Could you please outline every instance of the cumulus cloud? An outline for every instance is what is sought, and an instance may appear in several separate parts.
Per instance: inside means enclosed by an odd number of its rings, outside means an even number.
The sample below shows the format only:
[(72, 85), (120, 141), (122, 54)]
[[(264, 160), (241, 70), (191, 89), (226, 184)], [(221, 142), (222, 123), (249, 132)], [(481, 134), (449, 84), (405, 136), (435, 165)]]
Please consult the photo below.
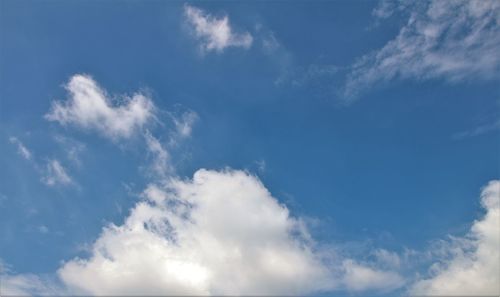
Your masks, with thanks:
[(154, 118), (155, 107), (152, 101), (146, 96), (140, 93), (135, 93), (132, 97), (122, 96), (121, 102), (114, 104), (107, 94), (90, 76), (77, 74), (73, 76), (65, 87), (69, 93), (68, 99), (64, 102), (60, 101), (53, 102), (51, 109), (45, 116), (46, 120), (58, 122), (63, 125), (71, 124), (84, 129), (97, 131), (103, 135), (113, 139), (128, 138), (143, 127)]
[(202, 51), (207, 52), (213, 51), (220, 53), (229, 47), (239, 47), (247, 49), (252, 45), (253, 39), (252, 35), (248, 32), (240, 33), (234, 33), (229, 23), (229, 19), (227, 14), (220, 18), (215, 17), (196, 7), (185, 5), (184, 12), (187, 23), (189, 24), (193, 31), (194, 36), (200, 41)]
[(18, 153), (24, 158), (27, 160), (31, 160), (32, 156), (32, 153), (28, 149), (18, 138), (14, 137), (10, 137), (9, 140), (10, 143), (16, 146), (17, 146)]
[(500, 269), (500, 181), (496, 180), (489, 183), (483, 190), (481, 196), (481, 204), (486, 212), (483, 218), (474, 222), (468, 235), (463, 238), (454, 238), (448, 242), (444, 242), (440, 250), (445, 258), (431, 266), (430, 277), (417, 281), (410, 289), (411, 294), (418, 295), (462, 296), (466, 295), (475, 296), (500, 296), (500, 283), (499, 279)]
[(131, 294), (193, 295), (273, 294), (301, 294), (329, 289), (334, 285), (329, 271), (314, 252), (314, 247), (304, 239), (298, 220), (290, 216), (288, 209), (277, 202), (257, 178), (241, 171), (210, 171), (202, 169), (196, 172), (192, 180), (173, 179), (163, 186), (152, 185), (143, 193), (147, 199), (138, 203), (122, 226), (111, 225), (105, 228), (98, 240), (93, 244), (91, 257), (87, 259), (75, 259), (68, 262), (59, 270), (59, 275), (68, 286), (79, 291), (98, 295)]
[(66, 169), (62, 166), (58, 160), (54, 159), (48, 161), (46, 165), (46, 170), (45, 175), (42, 179), (42, 182), (49, 186), (62, 185), (67, 185), (73, 183), (71, 178), (66, 171)]
[(354, 64), (345, 84), (344, 94), (347, 99), (353, 99), (366, 89), (377, 83), (389, 81), (395, 79), (414, 79), (418, 80), (437, 79), (443, 79), (452, 82), (481, 79), (483, 80), (498, 79), (500, 71), (500, 13), (500, 2), (492, 0), (464, 1), (447, 1), (434, 0), (410, 4), (403, 1), (400, 5), (388, 5), (387, 0), (374, 11), (374, 15), (383, 18), (389, 17), (395, 9), (408, 11), (408, 21), (400, 30), (397, 36), (380, 49), (362, 57)]

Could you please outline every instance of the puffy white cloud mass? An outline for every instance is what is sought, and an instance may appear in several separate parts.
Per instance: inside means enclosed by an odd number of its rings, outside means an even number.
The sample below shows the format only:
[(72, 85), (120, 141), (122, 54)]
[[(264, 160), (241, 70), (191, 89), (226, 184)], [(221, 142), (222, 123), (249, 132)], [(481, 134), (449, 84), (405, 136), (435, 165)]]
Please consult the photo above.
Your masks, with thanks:
[(91, 256), (87, 259), (75, 259), (65, 263), (59, 271), (60, 278), (71, 288), (79, 292), (101, 295), (135, 295), (139, 294), (184, 295), (256, 295), (301, 294), (329, 289), (335, 285), (330, 273), (315, 252), (313, 244), (307, 241), (301, 221), (291, 217), (287, 208), (277, 202), (257, 178), (241, 171), (210, 171), (202, 169), (196, 172), (192, 180), (172, 179), (164, 186), (150, 185), (144, 193), (145, 200), (138, 203), (131, 211), (130, 215), (121, 226), (111, 225), (106, 228), (92, 247)]
[(489, 183), (483, 190), (481, 196), (481, 205), (486, 211), (484, 217), (474, 222), (468, 235), (463, 238), (457, 238), (443, 245), (441, 252), (447, 255), (443, 260), (432, 265), (429, 278), (417, 281), (410, 289), (411, 294), (426, 296), (434, 295), (447, 296), (496, 296), (500, 295), (500, 181), (496, 180)]
[(184, 10), (186, 20), (192, 29), (194, 35), (201, 43), (201, 49), (206, 52), (213, 51), (220, 53), (227, 47), (236, 47), (249, 48), (253, 42), (253, 38), (251, 34), (247, 32), (243, 33), (235, 33), (230, 26), (228, 16), (226, 15), (221, 18), (217, 18), (209, 14), (198, 8), (189, 5), (185, 5)]
[(59, 161), (54, 159), (47, 162), (45, 176), (42, 178), (42, 182), (49, 186), (60, 185), (67, 185), (72, 183), (73, 181)]
[(154, 118), (155, 107), (152, 101), (146, 96), (140, 93), (135, 93), (132, 97), (123, 96), (118, 104), (114, 104), (103, 89), (89, 76), (77, 74), (71, 77), (66, 87), (69, 93), (69, 98), (65, 102), (57, 101), (53, 102), (51, 109), (44, 117), (51, 121), (56, 121), (64, 125), (71, 124), (84, 129), (92, 130), (96, 130), (102, 134), (113, 139), (128, 138)]
[(398, 78), (423, 80), (441, 78), (451, 82), (480, 79), (498, 79), (500, 71), (500, 1), (490, 0), (462, 0), (450, 1), (434, 0), (411, 3), (402, 2), (398, 5), (389, 5), (385, 2), (374, 11), (374, 15), (384, 18), (389, 17), (395, 9), (407, 11), (409, 15), (407, 23), (400, 30), (398, 35), (379, 50), (364, 56), (355, 63), (345, 85), (344, 94), (347, 100), (355, 98), (360, 92), (376, 83), (387, 81)]

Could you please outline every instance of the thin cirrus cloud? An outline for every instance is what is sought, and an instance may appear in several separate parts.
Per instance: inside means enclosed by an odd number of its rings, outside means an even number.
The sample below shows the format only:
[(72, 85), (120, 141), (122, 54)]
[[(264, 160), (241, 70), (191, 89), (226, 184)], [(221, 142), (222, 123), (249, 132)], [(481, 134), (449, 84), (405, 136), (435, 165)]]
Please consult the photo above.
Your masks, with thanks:
[(392, 15), (396, 9), (408, 13), (408, 21), (400, 30), (397, 36), (380, 49), (361, 57), (353, 66), (347, 77), (342, 93), (346, 101), (351, 101), (375, 84), (386, 82), (396, 79), (409, 79), (418, 80), (443, 79), (452, 83), (469, 80), (488, 80), (497, 79), (500, 75), (500, 17), (500, 2), (491, 0), (463, 1), (447, 1), (434, 0), (410, 4), (402, 1), (399, 5), (388, 5), (388, 1), (382, 1), (380, 6), (374, 10), (374, 15), (380, 18), (386, 18)]
[(248, 32), (240, 33), (236, 33), (231, 26), (227, 15), (218, 18), (196, 7), (185, 4), (184, 9), (185, 20), (191, 29), (194, 36), (200, 43), (200, 49), (204, 52), (208, 52), (213, 51), (217, 53), (222, 53), (226, 48), (233, 47), (238, 47), (247, 49), (252, 45), (253, 39), (252, 35)]
[(170, 164), (170, 155), (168, 151), (160, 141), (149, 132), (144, 134), (145, 138), (146, 144), (148, 151), (152, 157), (152, 163), (150, 167), (155, 175), (159, 176), (164, 177), (168, 174), (174, 172)]
[(136, 93), (131, 97), (123, 96), (121, 104), (113, 105), (110, 99), (106, 93), (90, 76), (78, 74), (73, 76), (66, 85), (69, 95), (68, 100), (63, 102), (59, 101), (53, 102), (51, 109), (45, 116), (46, 120), (58, 122), (63, 125), (73, 125), (85, 129), (96, 130), (101, 134), (114, 140), (130, 137), (140, 130), (149, 122), (154, 118), (155, 107), (151, 99), (140, 93)]
[(52, 159), (47, 162), (46, 167), (45, 174), (42, 178), (42, 182), (49, 186), (64, 185), (68, 185), (73, 183), (72, 179), (69, 175), (66, 170), (57, 159)]
[[(62, 165), (60, 161), (56, 159), (52, 159), (48, 160), (44, 166), (39, 166), (31, 151), (16, 137), (10, 137), (9, 142), (17, 146), (18, 152), (24, 159), (32, 161), (33, 166), (41, 175), (41, 182), (48, 186), (69, 185), (74, 183), (74, 182), (63, 165)], [(83, 149), (83, 145), (79, 143), (79, 146), (66, 147), (68, 158), (71, 158), (79, 162), (77, 158), (77, 153)], [(55, 139), (68, 142), (67, 138), (58, 137)]]
[(14, 145), (17, 146), (18, 153), (25, 159), (27, 160), (31, 160), (32, 156), (32, 154), (30, 150), (17, 138), (12, 136), (12, 137), (9, 138), (9, 142)]

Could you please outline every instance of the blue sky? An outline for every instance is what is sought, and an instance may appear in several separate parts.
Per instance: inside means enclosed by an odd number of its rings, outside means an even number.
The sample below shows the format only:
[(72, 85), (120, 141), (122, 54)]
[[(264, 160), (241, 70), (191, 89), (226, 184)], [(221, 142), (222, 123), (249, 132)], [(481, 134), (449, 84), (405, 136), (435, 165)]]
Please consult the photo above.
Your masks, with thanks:
[[(251, 294), (402, 295), (498, 294), (498, 251), (499, 148), (500, 6), (495, 1), (434, 1), (417, 3), (382, 1), (281, 2), (51, 1), (1, 1), (0, 6), (0, 260), (4, 294), (193, 294), (198, 295)], [(190, 205), (191, 226), (176, 205)], [(117, 273), (129, 270), (136, 283)], [(475, 270), (466, 281), (461, 273)], [(138, 245), (131, 239), (142, 236)]]

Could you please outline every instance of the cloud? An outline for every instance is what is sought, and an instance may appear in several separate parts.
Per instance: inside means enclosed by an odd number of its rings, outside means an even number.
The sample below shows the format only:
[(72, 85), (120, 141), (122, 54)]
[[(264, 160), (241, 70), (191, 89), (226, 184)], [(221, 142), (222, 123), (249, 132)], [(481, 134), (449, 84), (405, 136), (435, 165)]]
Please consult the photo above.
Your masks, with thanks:
[(95, 130), (103, 135), (112, 139), (128, 138), (143, 127), (154, 118), (155, 107), (152, 101), (146, 96), (140, 93), (136, 93), (130, 97), (126, 96), (122, 96), (120, 102), (114, 105), (106, 93), (90, 76), (77, 74), (70, 79), (66, 87), (69, 93), (69, 98), (66, 102), (57, 101), (53, 102), (51, 109), (45, 116), (46, 120), (58, 122), (63, 125), (70, 124), (88, 130)]
[(192, 111), (186, 111), (188, 112), (184, 112), (180, 117), (171, 116), (174, 123), (176, 130), (176, 134), (177, 138), (186, 138), (191, 136), (193, 126), (198, 119), (198, 116), (196, 112)]
[(374, 255), (380, 267), (384, 267), (393, 268), (395, 269), (400, 268), (402, 260), (398, 254), (384, 249), (378, 249), (374, 251), (373, 252), (373, 256)]
[(68, 185), (73, 183), (73, 181), (59, 161), (55, 159), (48, 161), (46, 167), (46, 172), (44, 177), (42, 178), (42, 182), (49, 186), (62, 185)]
[(0, 296), (29, 296), (33, 295), (42, 296), (54, 296), (64, 294), (64, 291), (58, 286), (48, 277), (42, 277), (32, 274), (18, 274), (12, 273), (5, 263), (0, 258)]
[(19, 274), (15, 275), (3, 274), (0, 276), (1, 280), (0, 293), (4, 296), (33, 296), (31, 295), (40, 296), (57, 296), (61, 294), (62, 290), (58, 287), (50, 285), (51, 282), (36, 275), (32, 274)]
[(495, 121), (494, 122), (482, 125), (479, 126), (473, 129), (468, 130), (457, 133), (453, 135), (453, 139), (459, 140), (464, 138), (477, 136), (487, 134), (487, 133), (500, 130), (500, 119), (499, 119)]
[(391, 271), (384, 271), (376, 268), (372, 268), (366, 265), (362, 265), (351, 259), (349, 259), (344, 261), (342, 267), (344, 271), (343, 283), (347, 290), (354, 291), (363, 291), (372, 290), (386, 292), (402, 287), (406, 281), (398, 273)]
[(500, 283), (498, 277), (500, 273), (500, 234), (499, 230), (500, 222), (500, 180), (490, 182), (483, 190), (481, 194), (481, 205), (487, 211), (481, 219), (474, 222), (468, 235), (462, 238), (454, 238), (450, 241), (444, 242), (439, 250), (444, 258), (432, 265), (430, 271), (430, 277), (419, 280), (412, 285), (409, 292), (414, 295), (433, 295), (448, 296), (459, 295), (484, 296), (489, 295), (496, 296), (500, 295)]
[(54, 138), (56, 142), (60, 144), (64, 150), (66, 155), (66, 158), (70, 161), (74, 163), (75, 165), (80, 166), (82, 165), (81, 155), (86, 149), (86, 145), (83, 143), (72, 138), (59, 135), (56, 135)]
[(151, 168), (155, 176), (164, 177), (169, 173), (173, 171), (170, 164), (170, 155), (169, 153), (160, 142), (160, 141), (148, 132), (145, 133), (145, 137), (147, 148), (149, 152), (153, 157), (153, 162)]
[(21, 156), (27, 160), (31, 160), (32, 156), (32, 153), (27, 148), (18, 138), (14, 137), (10, 137), (9, 140), (9, 142), (17, 146), (18, 152)]
[(66, 262), (59, 272), (60, 277), (68, 286), (81, 292), (99, 295), (135, 294), (190, 295), (208, 295), (301, 294), (330, 288), (332, 284), (329, 271), (314, 252), (314, 247), (305, 240), (300, 227), (300, 221), (290, 216), (288, 209), (277, 202), (257, 178), (241, 171), (228, 170), (220, 172), (201, 169), (194, 174), (193, 180), (173, 179), (163, 186), (150, 185), (144, 193), (146, 200), (139, 202), (133, 209), (123, 225), (119, 226), (110, 224), (93, 245), (89, 259), (76, 259)]
[(49, 228), (48, 227), (44, 225), (41, 225), (37, 227), (38, 231), (43, 234), (45, 234), (49, 232)]
[(192, 29), (194, 36), (201, 42), (201, 50), (205, 52), (215, 51), (215, 52), (220, 53), (229, 47), (239, 47), (247, 49), (252, 45), (253, 39), (252, 35), (248, 32), (240, 33), (234, 33), (229, 23), (229, 19), (226, 14), (222, 18), (218, 18), (211, 15), (198, 8), (188, 5), (184, 5), (184, 11), (185, 19)]
[[(303, 294), (338, 289), (353, 291), (376, 290), (391, 290), (401, 285), (397, 273), (378, 269), (372, 265), (341, 257), (333, 261), (325, 255), (330, 254), (317, 246), (312, 240), (303, 221), (290, 215), (288, 209), (274, 198), (256, 177), (242, 171), (232, 170), (217, 171), (197, 170), (192, 180), (185, 180), (175, 176), (168, 149), (191, 135), (193, 126), (198, 118), (196, 112), (188, 111), (177, 117), (168, 111), (174, 125), (168, 141), (165, 145), (147, 129), (140, 125), (125, 130), (142, 128), (146, 148), (152, 158), (151, 175), (156, 182), (148, 185), (141, 196), (142, 200), (133, 207), (122, 225), (107, 225), (92, 246), (89, 257), (69, 260), (56, 273), (71, 294), (122, 295), (139, 294), (200, 295), (243, 294), (247, 295), (264, 294), (282, 295)], [(52, 110), (46, 117), (64, 124), (68, 123), (101, 133), (114, 139), (132, 134), (121, 135), (121, 130), (112, 131), (114, 124), (107, 123), (116, 119), (119, 109), (129, 109), (130, 103), (113, 107), (104, 91), (88, 76), (72, 76), (67, 88), (72, 95), (67, 103), (54, 103)], [(43, 180), (48, 185), (73, 183), (58, 160), (50, 160), (47, 165), (47, 173)], [(68, 148), (75, 147), (75, 155), (83, 149), (66, 138), (58, 137), (57, 141)], [(90, 111), (104, 114), (101, 119), (91, 116)], [(83, 87), (71, 86), (75, 79), (80, 80)], [(364, 281), (363, 285), (354, 285), (357, 279)]]
[[(347, 101), (352, 100), (374, 84), (386, 82), (396, 79), (411, 79), (418, 80), (443, 79), (452, 83), (469, 80), (491, 80), (500, 78), (500, 24), (500, 2), (487, 0), (481, 1), (446, 1), (435, 0), (410, 4), (403, 2), (397, 8), (407, 10), (409, 15), (407, 23), (400, 29), (399, 34), (382, 48), (362, 57), (353, 65), (352, 70), (348, 76), (343, 92)], [(380, 18), (388, 18), (396, 7), (385, 4), (378, 7), (373, 13)]]
[(255, 161), (255, 164), (257, 168), (257, 171), (262, 174), (266, 171), (267, 164), (265, 160), (262, 159), (260, 160)]

